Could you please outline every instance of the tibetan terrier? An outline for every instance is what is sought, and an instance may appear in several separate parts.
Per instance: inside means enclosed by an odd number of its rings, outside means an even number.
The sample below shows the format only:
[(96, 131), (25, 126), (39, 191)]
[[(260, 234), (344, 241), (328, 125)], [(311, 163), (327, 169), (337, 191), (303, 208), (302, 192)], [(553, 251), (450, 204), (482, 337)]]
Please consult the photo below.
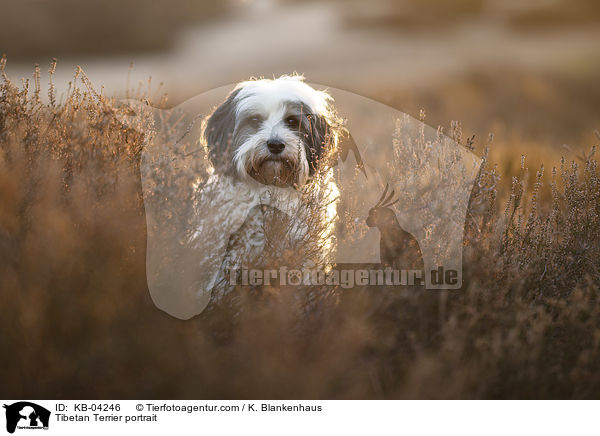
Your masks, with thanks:
[[(300, 262), (309, 259), (315, 263), (324, 262), (332, 258), (335, 247), (333, 232), (337, 218), (336, 201), (338, 195), (332, 163), (336, 158), (338, 138), (344, 130), (333, 109), (331, 96), (326, 92), (317, 90), (305, 83), (303, 77), (295, 75), (271, 79), (250, 80), (239, 83), (222, 103), (203, 122), (202, 139), (212, 166), (212, 175), (202, 187), (197, 206), (198, 227), (191, 239), (201, 248), (214, 247), (220, 272), (210, 282), (211, 301), (219, 300), (231, 292), (230, 271), (240, 267), (273, 268), (273, 263), (291, 262), (298, 268)], [(291, 252), (297, 256), (293, 261), (285, 257)], [(214, 266), (214, 261), (202, 261), (202, 265)], [(278, 229), (272, 222), (280, 223)]]
[(238, 84), (226, 99), (205, 121), (203, 135), (214, 169), (256, 188), (256, 182), (263, 185), (298, 188), (304, 185), (316, 170), (327, 146), (336, 146), (339, 127), (331, 105), (332, 98), (326, 92), (315, 90), (304, 82), (302, 76), (284, 76), (273, 80), (266, 79), (245, 81)]

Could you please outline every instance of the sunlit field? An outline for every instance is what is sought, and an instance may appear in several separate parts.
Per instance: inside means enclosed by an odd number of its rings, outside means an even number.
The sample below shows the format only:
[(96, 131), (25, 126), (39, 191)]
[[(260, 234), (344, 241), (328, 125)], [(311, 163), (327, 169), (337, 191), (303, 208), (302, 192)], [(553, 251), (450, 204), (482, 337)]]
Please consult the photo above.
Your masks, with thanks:
[[(429, 125), (460, 119), (462, 132), (457, 138), (485, 160), (471, 197), (464, 238), (463, 287), (458, 291), (427, 291), (423, 289), (369, 289), (335, 290), (335, 298), (323, 300), (320, 308), (307, 312), (297, 306), (293, 293), (303, 289), (255, 292), (244, 297), (234, 317), (227, 308), (212, 310), (188, 321), (179, 321), (158, 310), (149, 298), (145, 267), (146, 224), (140, 184), (140, 154), (144, 146), (144, 114), (126, 126), (122, 120), (130, 114), (113, 98), (96, 89), (82, 70), (74, 73), (66, 94), (56, 96), (53, 63), (33, 72), (27, 82), (14, 82), (4, 74), (7, 59), (3, 58), (0, 94), (0, 261), (2, 390), (5, 397), (84, 398), (536, 398), (597, 398), (600, 394), (600, 217), (600, 177), (595, 151), (600, 87), (594, 75), (585, 71), (557, 76), (515, 71), (487, 71), (451, 80), (436, 87), (374, 90), (383, 102), (413, 113), (424, 108)], [(159, 98), (135, 90), (136, 98)]]
[[(439, 0), (236, 0), (189, 2), (181, 0), (88, 0), (4, 0), (0, 13), (0, 102), (0, 386), (2, 398), (154, 399), (600, 399), (600, 139), (600, 3), (587, 0), (463, 0), (445, 3)], [(463, 240), (463, 285), (460, 290), (438, 291), (416, 286), (364, 288), (275, 287), (239, 289), (232, 304), (216, 305), (185, 322), (158, 310), (150, 296), (146, 266), (147, 225), (141, 161), (152, 127), (151, 110), (134, 111), (122, 101), (128, 98), (168, 109), (204, 92), (256, 76), (272, 77), (295, 72), (304, 74), (308, 82), (368, 97), (444, 131), (484, 160), (470, 198)], [(177, 202), (205, 164), (190, 155), (182, 183), (167, 184), (162, 195)]]

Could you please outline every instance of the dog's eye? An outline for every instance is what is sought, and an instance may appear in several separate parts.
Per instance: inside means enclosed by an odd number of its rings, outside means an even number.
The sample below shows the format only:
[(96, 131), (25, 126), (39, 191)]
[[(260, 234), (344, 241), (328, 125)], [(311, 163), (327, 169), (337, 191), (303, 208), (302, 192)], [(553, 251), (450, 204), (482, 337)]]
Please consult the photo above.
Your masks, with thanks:
[(285, 123), (290, 126), (297, 127), (299, 124), (299, 118), (295, 116), (289, 116), (285, 119)]
[(262, 120), (260, 116), (251, 116), (246, 119), (249, 124), (257, 126), (258, 125), (262, 122)]

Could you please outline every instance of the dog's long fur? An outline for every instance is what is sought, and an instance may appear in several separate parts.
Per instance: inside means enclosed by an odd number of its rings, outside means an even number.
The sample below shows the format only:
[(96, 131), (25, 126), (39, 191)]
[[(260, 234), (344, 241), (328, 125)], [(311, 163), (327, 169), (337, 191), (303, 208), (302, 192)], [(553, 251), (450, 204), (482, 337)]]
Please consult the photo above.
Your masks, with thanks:
[[(306, 84), (302, 76), (294, 75), (271, 79), (251, 80), (239, 83), (222, 103), (204, 120), (202, 138), (214, 169), (213, 174), (204, 189), (218, 196), (218, 201), (209, 200), (210, 205), (229, 205), (216, 207), (215, 213), (224, 215), (222, 219), (238, 223), (235, 233), (230, 237), (219, 278), (215, 278), (215, 289), (219, 280), (223, 281), (225, 270), (245, 261), (256, 265), (255, 260), (268, 258), (264, 254), (266, 238), (265, 207), (285, 215), (290, 229), (295, 229), (287, 237), (304, 239), (312, 224), (305, 222), (307, 215), (299, 212), (305, 202), (322, 202), (321, 212), (319, 218), (331, 232), (321, 232), (321, 238), (331, 237), (336, 214), (334, 198), (338, 195), (332, 168), (322, 173), (324, 159), (336, 152), (338, 137), (343, 130), (333, 109), (331, 96)], [(326, 195), (305, 195), (305, 188), (316, 178), (327, 184)], [(320, 242), (316, 245), (330, 253), (321, 253), (326, 258), (334, 249), (334, 244)], [(212, 301), (221, 297), (223, 292), (213, 292)]]

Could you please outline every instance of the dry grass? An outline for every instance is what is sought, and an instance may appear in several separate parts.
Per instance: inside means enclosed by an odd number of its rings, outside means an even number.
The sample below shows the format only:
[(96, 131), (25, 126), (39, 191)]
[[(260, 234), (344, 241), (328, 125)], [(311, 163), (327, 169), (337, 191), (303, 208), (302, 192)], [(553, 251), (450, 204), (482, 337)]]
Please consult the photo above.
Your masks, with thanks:
[(80, 71), (64, 101), (56, 102), (50, 87), (49, 104), (41, 103), (39, 79), (19, 87), (5, 80), (0, 89), (0, 289), (3, 312), (0, 340), (3, 397), (33, 398), (159, 398), (600, 398), (600, 305), (598, 284), (600, 277), (600, 179), (596, 158), (583, 155), (579, 161), (547, 162), (543, 175), (535, 176), (539, 163), (518, 160), (514, 172), (506, 173), (488, 158), (473, 195), (465, 237), (463, 290), (455, 292), (386, 289), (341, 291), (339, 303), (324, 306), (307, 317), (297, 310), (293, 292), (282, 292), (269, 298), (249, 298), (242, 302), (247, 308), (235, 321), (218, 310), (183, 323), (155, 309), (147, 291), (145, 269), (145, 223), (139, 178), (139, 157), (144, 141), (136, 128), (147, 122), (140, 116), (139, 125), (125, 126), (117, 120), (128, 114), (111, 100), (96, 93)]

